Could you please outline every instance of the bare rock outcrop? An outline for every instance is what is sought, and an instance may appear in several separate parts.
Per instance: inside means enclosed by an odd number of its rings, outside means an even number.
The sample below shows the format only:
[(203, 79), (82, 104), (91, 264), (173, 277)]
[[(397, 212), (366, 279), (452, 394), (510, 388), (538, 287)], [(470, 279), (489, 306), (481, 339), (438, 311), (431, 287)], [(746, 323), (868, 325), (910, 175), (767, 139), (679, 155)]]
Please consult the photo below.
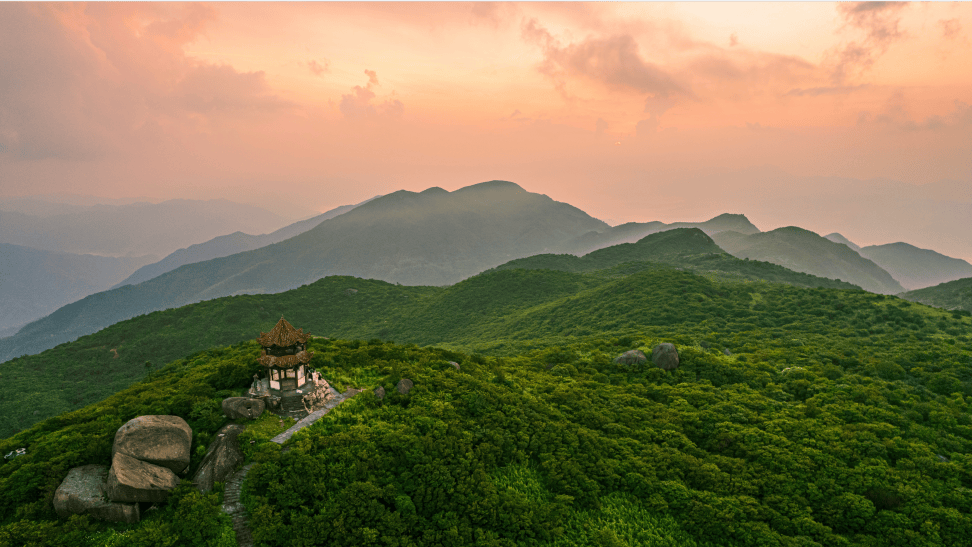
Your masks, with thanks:
[(385, 396), (385, 391), (384, 387), (380, 386), (376, 388), (375, 388), (374, 392), (375, 398), (376, 396), (379, 400), (383, 400)]
[(134, 418), (120, 427), (116, 432), (112, 453), (114, 463), (114, 456), (120, 453), (145, 462), (167, 468), (176, 473), (182, 473), (189, 465), (192, 430), (184, 420), (178, 416), (158, 415), (147, 415)]
[(396, 386), (397, 391), (402, 395), (407, 395), (414, 386), (413, 381), (409, 379), (404, 378), (399, 380)]
[(53, 500), (54, 509), (60, 518), (67, 518), (72, 514), (86, 514), (96, 519), (112, 522), (137, 523), (140, 519), (140, 511), (137, 503), (122, 503), (105, 501), (107, 475), (109, 474), (108, 466), (93, 464), (71, 469), (56, 491)]
[(631, 366), (640, 365), (647, 362), (647, 358), (641, 350), (629, 350), (614, 359), (614, 363)]
[(652, 352), (652, 362), (658, 367), (664, 370), (673, 370), (679, 366), (679, 356), (676, 347), (671, 343), (662, 343), (655, 346)]
[(142, 461), (120, 452), (115, 452), (106, 482), (106, 491), (110, 500), (118, 502), (151, 502), (155, 503), (164, 502), (170, 493), (179, 483), (179, 479), (171, 469)]
[(252, 419), (260, 416), (264, 411), (266, 406), (263, 400), (254, 398), (244, 397), (230, 397), (222, 401), (222, 411), (228, 418), (233, 420), (242, 419)]
[(231, 476), (237, 466), (243, 462), (244, 456), (237, 438), (244, 429), (243, 425), (233, 424), (227, 424), (218, 431), (197, 471), (192, 478), (193, 482), (200, 491), (206, 492), (212, 490), (216, 482), (226, 482), (227, 478)]

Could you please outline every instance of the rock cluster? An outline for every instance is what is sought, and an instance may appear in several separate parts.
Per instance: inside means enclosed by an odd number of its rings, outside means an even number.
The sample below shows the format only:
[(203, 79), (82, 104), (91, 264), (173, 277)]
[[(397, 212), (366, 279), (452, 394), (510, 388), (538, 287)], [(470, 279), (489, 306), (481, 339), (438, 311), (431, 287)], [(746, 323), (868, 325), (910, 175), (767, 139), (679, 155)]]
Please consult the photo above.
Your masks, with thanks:
[(138, 522), (140, 515), (139, 503), (162, 503), (179, 483), (178, 473), (184, 472), (189, 465), (192, 431), (184, 420), (176, 416), (149, 415), (134, 418), (117, 430), (112, 450), (111, 468), (101, 465), (87, 465), (71, 469), (54, 495), (54, 508), (59, 516), (66, 517), (72, 514), (86, 514), (101, 520), (131, 523)]

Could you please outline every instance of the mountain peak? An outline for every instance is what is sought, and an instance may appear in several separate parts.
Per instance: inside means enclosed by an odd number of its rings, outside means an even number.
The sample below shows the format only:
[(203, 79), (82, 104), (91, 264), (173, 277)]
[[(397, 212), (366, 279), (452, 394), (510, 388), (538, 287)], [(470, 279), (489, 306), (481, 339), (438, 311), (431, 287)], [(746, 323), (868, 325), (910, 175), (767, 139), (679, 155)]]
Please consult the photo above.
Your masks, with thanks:
[(521, 192), (527, 192), (517, 184), (509, 181), (499, 180), (492, 180), (471, 185), (455, 190), (453, 193), (472, 191), (497, 190), (501, 190)]

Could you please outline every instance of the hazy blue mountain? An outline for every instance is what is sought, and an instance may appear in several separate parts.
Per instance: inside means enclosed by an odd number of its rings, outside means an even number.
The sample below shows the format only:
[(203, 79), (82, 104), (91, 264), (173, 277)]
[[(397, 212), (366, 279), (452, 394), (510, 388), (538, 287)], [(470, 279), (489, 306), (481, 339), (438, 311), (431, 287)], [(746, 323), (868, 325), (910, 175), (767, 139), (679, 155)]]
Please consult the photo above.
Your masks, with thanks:
[(755, 234), (747, 235), (730, 232), (715, 233), (712, 237), (719, 246), (734, 256), (770, 262), (793, 270), (831, 279), (838, 279), (858, 285), (868, 291), (885, 294), (895, 294), (904, 290), (889, 273), (873, 262), (863, 257), (845, 244), (837, 243), (804, 229), (792, 226)]
[(650, 234), (678, 228), (698, 228), (709, 235), (729, 230), (745, 234), (759, 233), (759, 231), (744, 215), (724, 213), (705, 222), (692, 223), (688, 222), (677, 222), (668, 224), (656, 221), (644, 223), (630, 222), (603, 230), (593, 231), (584, 234), (566, 244), (560, 251), (573, 254), (582, 255), (600, 248), (626, 243), (634, 243)]
[(834, 232), (823, 237), (829, 240), (837, 243), (843, 244), (847, 246), (860, 254), (861, 247), (857, 245), (842, 235), (838, 233)]
[(140, 266), (155, 259), (155, 256), (129, 257), (106, 257), (39, 250), (22, 246), (0, 243), (0, 336), (10, 336), (20, 327), (29, 322), (45, 316), (64, 305), (108, 288)]
[(911, 301), (950, 310), (963, 310), (967, 312), (972, 312), (972, 277), (968, 277), (943, 283), (935, 286), (905, 292), (897, 295), (901, 298)]
[(946, 256), (932, 250), (918, 248), (906, 243), (899, 242), (882, 245), (867, 246), (859, 250), (860, 254), (874, 262), (890, 273), (906, 290), (920, 289), (967, 277), (972, 277), (972, 264), (964, 260)]
[(314, 228), (292, 238), (254, 250), (192, 264), (188, 264), (137, 285), (128, 285), (89, 296), (23, 328), (17, 335), (0, 341), (0, 360), (24, 354), (32, 354), (141, 314), (225, 295), (280, 292), (309, 283), (328, 275), (348, 275), (413, 285), (448, 285), (513, 259), (553, 251), (586, 232), (608, 229), (608, 225), (568, 204), (557, 202), (546, 196), (527, 192), (512, 182), (490, 181), (450, 192), (434, 187), (419, 193), (400, 191), (375, 199), (344, 214), (321, 222)]
[(269, 233), (289, 223), (263, 208), (221, 200), (171, 200), (156, 204), (140, 203), (121, 205), (94, 205), (56, 214), (43, 216), (16, 211), (0, 210), (0, 242), (53, 251), (108, 256), (137, 256), (148, 255), (165, 256), (178, 249), (239, 230), (248, 233)]
[(113, 288), (121, 286), (138, 284), (187, 264), (205, 261), (255, 249), (291, 238), (315, 227), (323, 221), (343, 214), (377, 197), (356, 204), (340, 206), (314, 217), (291, 224), (269, 234), (251, 235), (239, 231), (214, 238), (208, 241), (177, 250), (160, 261), (143, 266)]

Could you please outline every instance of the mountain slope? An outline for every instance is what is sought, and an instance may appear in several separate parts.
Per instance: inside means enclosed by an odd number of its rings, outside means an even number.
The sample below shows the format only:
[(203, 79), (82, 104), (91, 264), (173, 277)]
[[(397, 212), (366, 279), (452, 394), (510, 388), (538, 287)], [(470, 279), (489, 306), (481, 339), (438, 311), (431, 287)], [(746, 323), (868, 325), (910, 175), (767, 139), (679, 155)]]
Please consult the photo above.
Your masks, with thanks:
[(742, 236), (732, 232), (717, 233), (712, 237), (718, 245), (734, 256), (765, 261), (780, 265), (792, 270), (832, 279), (838, 279), (856, 284), (868, 291), (884, 294), (893, 294), (904, 291), (901, 285), (888, 273), (844, 244), (835, 243), (813, 232), (796, 227), (784, 227), (767, 232)]
[(949, 310), (962, 310), (972, 313), (972, 277), (945, 282), (935, 286), (910, 291), (899, 294), (898, 296), (907, 300)]
[(589, 253), (600, 248), (626, 243), (633, 243), (653, 233), (680, 228), (698, 228), (708, 235), (729, 230), (745, 234), (759, 233), (759, 231), (744, 215), (725, 213), (704, 222), (695, 223), (683, 222), (678, 222), (667, 224), (657, 221), (645, 223), (628, 223), (595, 232), (589, 232), (569, 242), (562, 247), (559, 252), (581, 255)]
[(236, 231), (252, 233), (268, 233), (288, 223), (282, 218), (264, 209), (220, 199), (216, 200), (171, 200), (156, 204), (138, 203), (127, 205), (96, 205), (83, 208), (79, 211), (41, 217), (14, 211), (0, 211), (0, 243), (10, 243), (44, 250), (115, 256), (134, 255), (148, 255), (165, 256), (178, 249)]
[(15, 337), (0, 340), (0, 360), (40, 351), (138, 315), (228, 295), (279, 292), (303, 285), (329, 275), (349, 275), (415, 285), (447, 285), (512, 259), (549, 251), (584, 233), (608, 227), (575, 207), (524, 190), (511, 182), (492, 181), (449, 192), (435, 187), (419, 193), (401, 191), (378, 198), (290, 239), (248, 252), (186, 265), (137, 285), (130, 285), (89, 296), (23, 328)]
[(187, 264), (205, 261), (255, 249), (291, 238), (315, 227), (323, 221), (343, 214), (375, 198), (371, 198), (358, 204), (341, 206), (311, 218), (291, 224), (269, 234), (251, 235), (239, 231), (214, 238), (206, 242), (179, 249), (158, 262), (146, 265), (136, 271), (123, 281), (111, 288), (115, 288), (126, 285), (136, 285)]
[(834, 232), (823, 237), (829, 240), (837, 243), (843, 244), (847, 246), (860, 254), (861, 247), (857, 245), (842, 235), (838, 233)]
[(156, 258), (152, 256), (128, 257), (107, 257), (40, 250), (22, 246), (0, 243), (0, 336), (9, 336), (24, 324), (47, 315), (64, 305), (96, 292), (103, 291), (140, 266)]
[(871, 260), (887, 271), (908, 291), (932, 286), (966, 277), (972, 277), (972, 265), (964, 260), (949, 257), (928, 249), (921, 249), (903, 242), (882, 245), (866, 246), (859, 251), (862, 256)]

